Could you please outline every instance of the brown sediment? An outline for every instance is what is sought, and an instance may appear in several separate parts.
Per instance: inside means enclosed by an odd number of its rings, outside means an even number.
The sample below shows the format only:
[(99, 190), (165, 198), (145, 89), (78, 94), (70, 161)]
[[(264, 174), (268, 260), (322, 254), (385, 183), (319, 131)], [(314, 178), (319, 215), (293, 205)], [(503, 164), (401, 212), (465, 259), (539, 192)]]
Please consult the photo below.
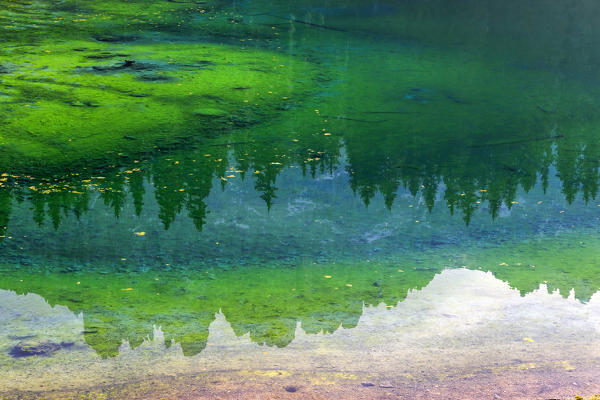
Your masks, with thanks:
[(551, 368), (539, 370), (513, 370), (500, 374), (488, 373), (445, 380), (422, 380), (396, 376), (385, 378), (367, 373), (351, 374), (340, 372), (294, 372), (285, 370), (218, 372), (155, 378), (121, 385), (102, 386), (84, 391), (54, 391), (5, 394), (3, 400), (29, 399), (34, 400), (89, 400), (104, 399), (151, 400), (244, 399), (268, 400), (273, 399), (468, 399), (573, 399), (578, 396), (590, 398), (600, 392), (600, 369), (593, 367), (583, 371), (573, 372), (558, 368)]

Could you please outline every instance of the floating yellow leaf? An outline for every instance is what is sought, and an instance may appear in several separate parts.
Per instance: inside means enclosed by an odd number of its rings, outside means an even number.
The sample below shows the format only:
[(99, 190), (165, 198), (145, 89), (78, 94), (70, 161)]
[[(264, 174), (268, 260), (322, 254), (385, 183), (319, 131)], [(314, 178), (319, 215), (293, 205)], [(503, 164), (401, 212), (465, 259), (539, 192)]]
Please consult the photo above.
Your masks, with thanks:
[(131, 291), (134, 289), (130, 288), (125, 288), (121, 289), (121, 291)]
[(524, 341), (530, 342), (534, 342), (534, 340), (530, 338), (523, 338)]
[(145, 236), (146, 232), (142, 232), (144, 231), (140, 232), (134, 232), (135, 235), (140, 236)]
[(333, 277), (329, 275), (325, 275), (324, 278), (329, 279)]

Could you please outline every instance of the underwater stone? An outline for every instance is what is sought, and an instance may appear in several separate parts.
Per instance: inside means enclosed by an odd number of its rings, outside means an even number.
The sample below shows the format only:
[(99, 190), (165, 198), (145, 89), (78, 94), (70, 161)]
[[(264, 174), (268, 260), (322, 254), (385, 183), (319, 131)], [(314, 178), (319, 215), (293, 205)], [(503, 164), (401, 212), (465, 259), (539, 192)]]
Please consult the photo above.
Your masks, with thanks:
[(136, 78), (142, 81), (153, 82), (163, 82), (175, 80), (172, 77), (163, 75), (155, 74), (147, 74), (143, 75), (140, 75)]
[(101, 52), (103, 53), (89, 55), (85, 56), (85, 58), (92, 59), (109, 59), (117, 57), (129, 57), (129, 55), (127, 54), (119, 53)]
[(114, 65), (106, 66), (92, 66), (92, 70), (99, 72), (121, 72), (128, 71), (130, 72), (137, 71), (153, 70), (161, 68), (159, 66), (151, 63), (144, 63), (133, 60), (125, 59), (122, 63)]
[(39, 343), (33, 342), (21, 342), (10, 350), (10, 355), (16, 358), (34, 356), (48, 356), (61, 348), (62, 347), (58, 344), (50, 342), (43, 342)]
[(98, 35), (93, 37), (93, 39), (94, 39), (101, 42), (112, 43), (117, 43), (130, 42), (138, 39), (138, 37), (137, 36), (129, 35)]
[(227, 111), (215, 108), (210, 108), (206, 107), (208, 108), (199, 108), (194, 110), (195, 115), (211, 117), (220, 117), (227, 116), (228, 112)]

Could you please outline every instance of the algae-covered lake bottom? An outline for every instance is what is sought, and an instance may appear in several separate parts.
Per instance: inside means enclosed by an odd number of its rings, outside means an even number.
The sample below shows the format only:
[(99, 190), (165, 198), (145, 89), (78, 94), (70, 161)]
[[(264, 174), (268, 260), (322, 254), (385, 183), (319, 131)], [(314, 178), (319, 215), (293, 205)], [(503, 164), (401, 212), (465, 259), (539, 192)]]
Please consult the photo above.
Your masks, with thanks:
[(0, 0), (0, 243), (0, 399), (185, 399), (224, 398), (563, 399), (600, 394), (600, 148), (598, 139), (600, 88), (597, 22), (600, 6), (591, 0), (577, 3), (455, 0), (412, 1), (306, 0), (299, 2), (231, 1)]

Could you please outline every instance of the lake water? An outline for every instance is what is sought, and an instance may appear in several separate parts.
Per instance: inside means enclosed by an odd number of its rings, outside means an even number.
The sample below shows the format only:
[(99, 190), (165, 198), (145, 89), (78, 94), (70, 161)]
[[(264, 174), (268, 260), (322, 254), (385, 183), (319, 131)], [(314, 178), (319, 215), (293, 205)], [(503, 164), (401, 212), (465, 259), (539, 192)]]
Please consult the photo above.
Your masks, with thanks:
[(600, 144), (599, 3), (589, 0), (576, 2), (440, 0), (166, 1), (118, 0), (0, 1), (0, 399), (282, 399), (563, 399), (600, 394)]

